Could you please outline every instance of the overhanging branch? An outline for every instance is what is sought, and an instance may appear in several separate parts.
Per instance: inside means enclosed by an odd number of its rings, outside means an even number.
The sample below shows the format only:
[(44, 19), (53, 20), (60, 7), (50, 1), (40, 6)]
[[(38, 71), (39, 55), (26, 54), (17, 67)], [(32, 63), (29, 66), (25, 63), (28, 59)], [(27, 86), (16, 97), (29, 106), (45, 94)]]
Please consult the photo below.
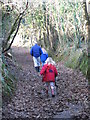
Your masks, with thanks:
[[(10, 49), (13, 42), (18, 32), (22, 18), (25, 12), (28, 7), (28, 0), (27, 1), (27, 2), (25, 10), (21, 13), (20, 13), (15, 22), (13, 26), (15, 26), (19, 18), (19, 20), (18, 25), (15, 33), (9, 46), (9, 47), (2, 51), (2, 53), (4, 53)], [(11, 35), (14, 31), (15, 28), (13, 27), (7, 39), (8, 42), (9, 40)]]
[(19, 29), (21, 20), (22, 20), (22, 15), (19, 20), (19, 21), (16, 31), (10, 44), (8, 48), (1, 52), (4, 53), (10, 49), (15, 37), (16, 37), (17, 34)]

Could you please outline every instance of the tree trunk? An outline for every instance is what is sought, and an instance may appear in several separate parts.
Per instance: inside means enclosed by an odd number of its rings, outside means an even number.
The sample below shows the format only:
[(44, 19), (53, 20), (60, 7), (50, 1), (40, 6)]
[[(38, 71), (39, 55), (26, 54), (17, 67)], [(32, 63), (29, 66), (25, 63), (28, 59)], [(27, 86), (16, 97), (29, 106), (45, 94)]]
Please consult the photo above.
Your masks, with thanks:
[(47, 47), (46, 41), (45, 38), (45, 32), (43, 32), (43, 38), (45, 47)]
[(41, 28), (39, 26), (39, 40), (41, 40)]
[(17, 34), (19, 29), (20, 23), (22, 19), (22, 17), (20, 17), (18, 25), (16, 31), (10, 44), (9, 47), (2, 51), (2, 53), (4, 53), (10, 49), (15, 37), (16, 37)]
[[(2, 53), (3, 53), (9, 50), (10, 49), (15, 37), (16, 37), (17, 34), (19, 29), (20, 23), (25, 12), (28, 7), (28, 0), (27, 1), (27, 2), (25, 10), (21, 13), (20, 13), (16, 19), (10, 32), (8, 37), (7, 38), (7, 39), (2, 41)], [(16, 30), (16, 31), (9, 46), (8, 48), (7, 46), (11, 36), (15, 30)], [(18, 25), (17, 26), (17, 24), (18, 24)]]
[(88, 64), (87, 77), (89, 81), (90, 77), (90, 18), (87, 11), (87, 7), (86, 2), (83, 2), (83, 7), (85, 14), (84, 15), (86, 22), (87, 20), (86, 26), (87, 36), (86, 40), (87, 38), (88, 44)]

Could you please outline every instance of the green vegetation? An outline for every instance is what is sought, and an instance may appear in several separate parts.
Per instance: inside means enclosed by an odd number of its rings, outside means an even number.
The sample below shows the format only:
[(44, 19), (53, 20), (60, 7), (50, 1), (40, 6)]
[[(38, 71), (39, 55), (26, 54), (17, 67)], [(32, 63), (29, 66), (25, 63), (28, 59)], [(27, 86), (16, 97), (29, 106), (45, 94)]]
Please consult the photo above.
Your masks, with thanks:
[(81, 51), (82, 50), (78, 50), (73, 52), (72, 52), (69, 57), (65, 63), (66, 66), (74, 69), (79, 68), (85, 76), (86, 74), (87, 76), (88, 66), (88, 58), (87, 54)]
[(79, 57), (81, 56), (82, 52), (78, 50), (77, 51), (73, 51), (71, 52), (69, 57), (65, 64), (66, 66), (74, 69), (78, 67), (79, 63)]
[(86, 75), (87, 75), (88, 67), (88, 56), (87, 55), (83, 56), (83, 57), (81, 61), (81, 63), (79, 67), (83, 74)]
[[(11, 96), (15, 90), (16, 86), (15, 88), (16, 84), (16, 80), (14, 76), (12, 74), (8, 68), (8, 65), (5, 60), (4, 56), (1, 57), (3, 57), (2, 60), (2, 64), (0, 76), (1, 82), (2, 82), (2, 86), (3, 96), (8, 96), (6, 95)], [(3, 62), (3, 60), (4, 60), (4, 61)]]
[[(50, 56), (56, 61), (64, 61), (66, 66), (74, 69), (79, 68), (85, 75), (87, 74), (88, 66), (88, 61), (87, 54), (84, 54), (83, 48), (86, 52), (87, 50), (87, 44), (90, 37), (89, 36), (88, 24), (89, 22), (88, 15), (86, 9), (86, 3), (76, 2), (77, 3), (71, 2), (68, 1), (70, 0), (59, 0), (57, 1), (53, 1), (53, 3), (49, 1), (47, 2), (43, 2), (39, 4), (35, 3), (30, 3), (26, 8), (27, 4), (22, 1), (23, 3), (18, 9), (18, 2), (16, 3), (17, 5), (16, 6), (12, 4), (11, 5), (7, 5), (2, 2), (0, 2), (0, 6), (2, 9), (2, 24), (0, 20), (0, 22), (2, 25), (2, 35), (4, 39), (3, 38), (2, 45), (2, 51), (5, 50), (7, 51), (7, 48), (12, 44), (17, 33), (20, 37), (21, 43), (19, 44), (23, 46), (26, 45), (29, 49), (33, 44), (36, 37), (38, 41), (39, 41), (41, 46), (45, 48), (48, 52), (49, 56)], [(5, 62), (4, 63), (5, 59), (3, 56), (2, 61), (2, 72), (0, 76), (2, 82), (3, 88), (4, 93), (10, 95), (14, 89), (15, 86), (14, 79), (8, 68), (8, 66)], [(18, 40), (19, 42), (19, 37)]]

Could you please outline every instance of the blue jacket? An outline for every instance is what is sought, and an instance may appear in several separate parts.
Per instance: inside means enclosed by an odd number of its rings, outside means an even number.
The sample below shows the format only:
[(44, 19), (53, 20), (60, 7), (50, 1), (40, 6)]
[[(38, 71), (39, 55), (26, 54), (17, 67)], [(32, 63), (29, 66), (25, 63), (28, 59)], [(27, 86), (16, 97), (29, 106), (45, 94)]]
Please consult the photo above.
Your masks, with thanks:
[(43, 53), (42, 55), (41, 53), (40, 59), (41, 57), (41, 62), (43, 62), (44, 63), (48, 57), (48, 54), (47, 53)]
[(31, 48), (30, 53), (31, 55), (37, 58), (37, 57), (41, 57), (40, 56), (43, 52), (42, 53), (41, 47), (36, 44)]

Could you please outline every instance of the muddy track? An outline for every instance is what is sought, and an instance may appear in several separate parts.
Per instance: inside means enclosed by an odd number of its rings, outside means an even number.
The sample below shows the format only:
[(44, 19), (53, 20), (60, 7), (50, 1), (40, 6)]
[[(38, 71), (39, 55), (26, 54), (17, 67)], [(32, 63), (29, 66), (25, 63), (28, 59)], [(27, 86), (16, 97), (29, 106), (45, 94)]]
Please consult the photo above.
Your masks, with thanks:
[(29, 50), (25, 48), (18, 47), (13, 47), (13, 54), (15, 59), (18, 64), (20, 69), (17, 75), (18, 80), (17, 84), (17, 88), (15, 94), (10, 102), (7, 103), (9, 104), (3, 105), (3, 118), (10, 118), (8, 119), (15, 118), (39, 118), (72, 118), (76, 116), (77, 118), (86, 119), (84, 120), (89, 119), (88, 112), (88, 81), (84, 76), (79, 70), (73, 70), (65, 67), (64, 64), (60, 63), (57, 63), (56, 68), (57, 66), (58, 73), (58, 75), (59, 73), (57, 82), (58, 88), (58, 94), (56, 94), (55, 98), (52, 98), (50, 94), (49, 93), (49, 97), (46, 96), (45, 91), (45, 86), (43, 82), (42, 84), (42, 79), (40, 75), (41, 74), (37, 74), (33, 66), (33, 63), (32, 58), (29, 53)]

